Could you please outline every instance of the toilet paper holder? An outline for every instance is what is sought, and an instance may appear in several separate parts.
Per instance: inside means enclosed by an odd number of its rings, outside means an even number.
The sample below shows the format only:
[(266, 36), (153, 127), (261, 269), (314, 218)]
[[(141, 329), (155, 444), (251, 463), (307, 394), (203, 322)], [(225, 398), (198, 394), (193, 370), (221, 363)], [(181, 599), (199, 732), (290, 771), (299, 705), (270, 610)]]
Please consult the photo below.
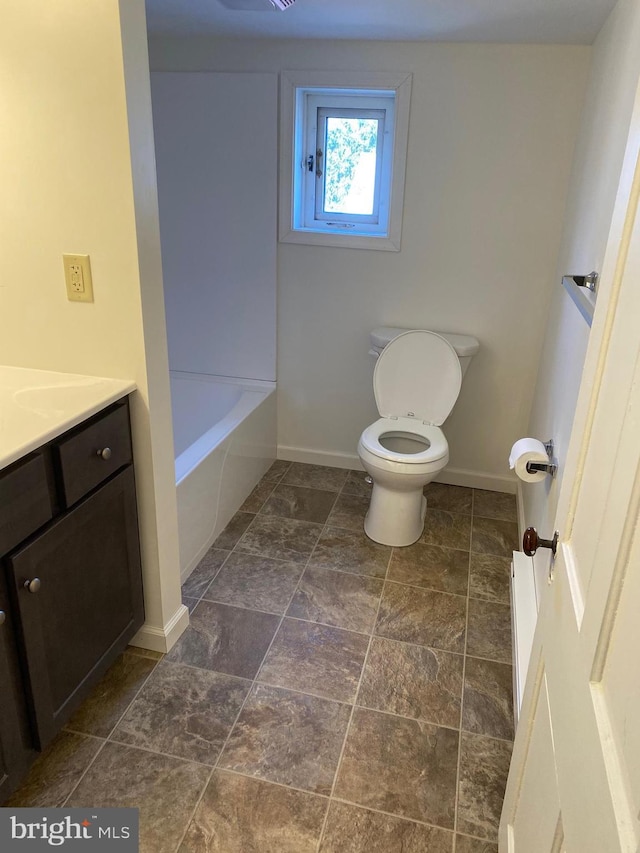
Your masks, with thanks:
[(543, 443), (549, 459), (548, 463), (528, 461), (526, 465), (526, 469), (528, 473), (541, 472), (548, 473), (551, 477), (555, 477), (558, 469), (558, 465), (552, 461), (554, 453), (554, 444), (552, 439)]

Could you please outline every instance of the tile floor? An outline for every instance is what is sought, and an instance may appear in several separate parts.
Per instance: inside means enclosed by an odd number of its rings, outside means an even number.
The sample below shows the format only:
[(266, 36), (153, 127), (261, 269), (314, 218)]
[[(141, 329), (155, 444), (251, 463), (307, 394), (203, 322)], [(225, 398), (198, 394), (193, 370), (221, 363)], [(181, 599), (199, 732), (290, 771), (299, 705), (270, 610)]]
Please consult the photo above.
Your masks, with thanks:
[(141, 814), (141, 851), (154, 853), (497, 853), (497, 828), (513, 739), (511, 653), (508, 574), (511, 550), (518, 547), (515, 500), (511, 495), (433, 484), (425, 489), (428, 507), (424, 534), (414, 546), (397, 550), (370, 542), (361, 530), (370, 488), (361, 473), (277, 461), (184, 585), (184, 600), (191, 610), (191, 626), (166, 657), (130, 648), (118, 661), (37, 764), (11, 805), (138, 806)]

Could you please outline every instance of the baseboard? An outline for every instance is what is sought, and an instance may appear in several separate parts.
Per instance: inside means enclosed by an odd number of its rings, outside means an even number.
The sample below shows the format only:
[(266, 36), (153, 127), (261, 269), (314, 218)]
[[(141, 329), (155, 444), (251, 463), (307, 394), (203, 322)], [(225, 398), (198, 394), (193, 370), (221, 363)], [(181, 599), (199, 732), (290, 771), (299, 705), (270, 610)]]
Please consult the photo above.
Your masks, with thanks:
[(514, 477), (496, 475), (486, 472), (446, 467), (444, 471), (435, 478), (435, 482), (468, 487), (485, 490), (503, 492), (515, 495), (518, 483)]
[[(497, 491), (515, 494), (517, 489), (518, 482), (514, 476), (500, 476), (487, 473), (454, 468), (447, 468), (435, 478), (436, 482), (493, 491)], [(277, 458), (282, 460), (357, 470), (363, 470), (361, 463), (357, 454), (351, 454), (278, 445)]]
[(170, 651), (189, 624), (189, 612), (187, 607), (181, 604), (171, 618), (163, 628), (147, 625), (143, 625), (130, 642), (131, 645), (163, 653)]
[(278, 445), (277, 452), (277, 458), (285, 461), (298, 462), (354, 470), (363, 470), (360, 460), (357, 453), (352, 454), (294, 447), (282, 445)]
[(515, 551), (513, 555), (511, 575), (511, 611), (513, 646), (514, 716), (517, 725), (521, 708), (537, 618), (537, 610), (532, 559), (521, 552)]

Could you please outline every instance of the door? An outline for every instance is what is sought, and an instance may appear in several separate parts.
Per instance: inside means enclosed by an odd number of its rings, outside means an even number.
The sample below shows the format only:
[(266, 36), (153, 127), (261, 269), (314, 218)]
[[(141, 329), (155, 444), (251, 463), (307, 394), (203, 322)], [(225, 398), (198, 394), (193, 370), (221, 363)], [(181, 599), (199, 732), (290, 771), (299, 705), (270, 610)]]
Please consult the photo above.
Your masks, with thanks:
[(94, 684), (123, 649), (143, 622), (143, 610), (134, 477), (132, 467), (128, 467), (48, 527), (25, 546), (7, 558), (20, 615), (22, 645), (26, 664), (28, 685), (40, 748), (44, 747), (68, 719)]
[(640, 840), (640, 515), (640, 218), (637, 199), (640, 194), (640, 109), (637, 101), (601, 279), (601, 284), (555, 521), (560, 535), (557, 557), (542, 597), (500, 828), (500, 851), (520, 853), (636, 853)]
[(4, 573), (0, 565), (0, 803), (4, 802), (18, 784), (30, 759), (32, 745), (30, 740), (27, 713), (23, 695), (24, 689), (15, 648), (15, 626), (13, 622), (10, 601), (5, 585)]

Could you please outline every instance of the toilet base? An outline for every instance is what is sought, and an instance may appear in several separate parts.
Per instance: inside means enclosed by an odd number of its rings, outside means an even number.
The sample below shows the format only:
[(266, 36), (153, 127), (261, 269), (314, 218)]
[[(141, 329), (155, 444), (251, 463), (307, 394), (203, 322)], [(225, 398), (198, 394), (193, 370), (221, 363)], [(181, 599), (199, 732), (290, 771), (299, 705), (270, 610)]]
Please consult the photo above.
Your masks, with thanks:
[(367, 536), (377, 543), (397, 547), (407, 546), (416, 542), (423, 532), (426, 509), (426, 500), (423, 495), (423, 488), (407, 491), (390, 490), (374, 481), (370, 506), (364, 522), (364, 529)]

